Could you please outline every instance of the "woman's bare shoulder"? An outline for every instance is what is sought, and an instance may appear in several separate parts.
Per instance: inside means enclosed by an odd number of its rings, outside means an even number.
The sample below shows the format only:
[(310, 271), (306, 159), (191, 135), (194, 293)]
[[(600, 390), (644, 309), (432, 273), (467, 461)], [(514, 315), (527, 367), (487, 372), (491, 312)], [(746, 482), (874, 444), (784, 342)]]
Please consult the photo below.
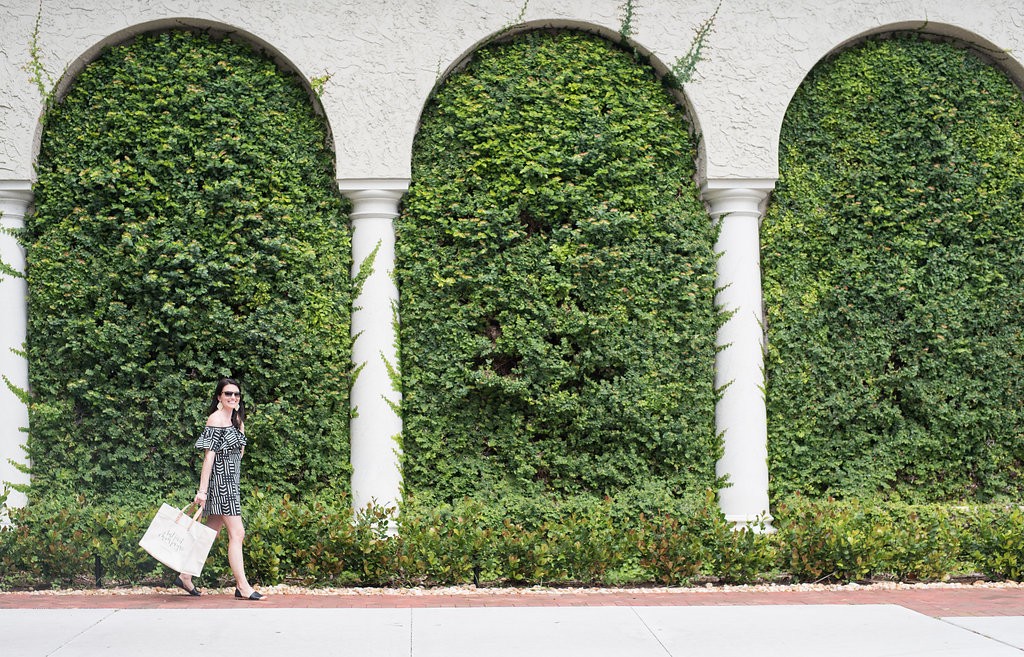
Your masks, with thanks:
[(226, 428), (219, 423), (223, 420), (218, 417), (219, 413), (215, 412), (210, 414), (207, 420), (206, 425), (207, 427), (216, 428)]

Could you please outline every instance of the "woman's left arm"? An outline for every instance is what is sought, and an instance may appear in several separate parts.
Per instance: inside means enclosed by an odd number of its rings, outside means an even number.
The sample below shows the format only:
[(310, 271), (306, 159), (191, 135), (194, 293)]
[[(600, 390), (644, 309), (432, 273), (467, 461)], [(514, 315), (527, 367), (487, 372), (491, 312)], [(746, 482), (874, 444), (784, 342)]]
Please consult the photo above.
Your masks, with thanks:
[(208, 489), (216, 453), (211, 450), (206, 450), (202, 467), (199, 487), (195, 497), (193, 503), (200, 507), (205, 506), (208, 494)]

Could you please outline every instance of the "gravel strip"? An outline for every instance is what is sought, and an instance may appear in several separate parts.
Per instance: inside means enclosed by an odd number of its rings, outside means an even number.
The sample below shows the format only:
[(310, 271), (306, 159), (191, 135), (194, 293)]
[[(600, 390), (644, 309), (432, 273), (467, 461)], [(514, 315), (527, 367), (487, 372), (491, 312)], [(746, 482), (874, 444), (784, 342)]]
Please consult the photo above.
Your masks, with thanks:
[[(919, 583), (884, 582), (839, 584), (745, 585), (719, 585), (707, 584), (701, 587), (648, 587), (626, 588), (564, 587), (478, 587), (471, 585), (444, 587), (379, 588), (363, 587), (335, 588), (310, 588), (284, 584), (258, 587), (261, 591), (275, 595), (351, 596), (446, 596), (469, 595), (518, 596), (542, 595), (546, 596), (569, 595), (635, 595), (677, 593), (765, 592), (772, 593), (830, 591), (856, 591), (865, 590), (888, 591), (932, 589), (1024, 589), (1024, 583), (1008, 581), (995, 582), (978, 580), (970, 583), (941, 582)], [(0, 596), (10, 593), (45, 596), (79, 595), (104, 596), (142, 595), (178, 591), (174, 588), (149, 586), (90, 589), (56, 589), (29, 591), (0, 591)], [(215, 589), (203, 587), (204, 593), (231, 595), (233, 588)]]

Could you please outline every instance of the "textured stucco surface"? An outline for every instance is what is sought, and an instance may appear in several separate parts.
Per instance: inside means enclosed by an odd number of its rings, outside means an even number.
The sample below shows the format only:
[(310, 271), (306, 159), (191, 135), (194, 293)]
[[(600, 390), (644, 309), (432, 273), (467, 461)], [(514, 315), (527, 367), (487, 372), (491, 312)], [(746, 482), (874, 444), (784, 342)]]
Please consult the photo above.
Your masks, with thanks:
[[(574, 25), (613, 35), (619, 32), (625, 0), (156, 0), (42, 0), (38, 40), (42, 64), (63, 86), (105, 46), (153, 28), (183, 23), (232, 30), (267, 48), (307, 79), (331, 74), (321, 100), (335, 138), (339, 179), (400, 179), (409, 177), (411, 147), (422, 108), (439, 79), (483, 42), (512, 26)], [(1014, 79), (1024, 81), (1024, 2), (1014, 0), (723, 0), (695, 79), (685, 89), (691, 117), (703, 137), (701, 164), (707, 179), (774, 179), (777, 174), (777, 135), (790, 97), (810, 69), (827, 54), (866, 34), (903, 28), (955, 36), (988, 50)], [(40, 0), (0, 0), (0, 180), (31, 180), (42, 106), (39, 92), (28, 76), (29, 48)], [(635, 44), (665, 67), (687, 52), (697, 26), (714, 12), (718, 0), (637, 0), (633, 22)]]

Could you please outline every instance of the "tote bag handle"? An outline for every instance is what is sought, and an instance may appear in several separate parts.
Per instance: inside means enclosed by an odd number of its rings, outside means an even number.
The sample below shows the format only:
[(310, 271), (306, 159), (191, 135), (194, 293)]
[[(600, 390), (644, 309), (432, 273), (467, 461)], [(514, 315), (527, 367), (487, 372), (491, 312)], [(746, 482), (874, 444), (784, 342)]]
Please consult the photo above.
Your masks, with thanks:
[(182, 516), (187, 515), (186, 512), (190, 507), (196, 506), (196, 512), (191, 516), (193, 523), (197, 523), (204, 509), (205, 508), (192, 502), (183, 507), (179, 510), (179, 514), (176, 519), (176, 523)]

